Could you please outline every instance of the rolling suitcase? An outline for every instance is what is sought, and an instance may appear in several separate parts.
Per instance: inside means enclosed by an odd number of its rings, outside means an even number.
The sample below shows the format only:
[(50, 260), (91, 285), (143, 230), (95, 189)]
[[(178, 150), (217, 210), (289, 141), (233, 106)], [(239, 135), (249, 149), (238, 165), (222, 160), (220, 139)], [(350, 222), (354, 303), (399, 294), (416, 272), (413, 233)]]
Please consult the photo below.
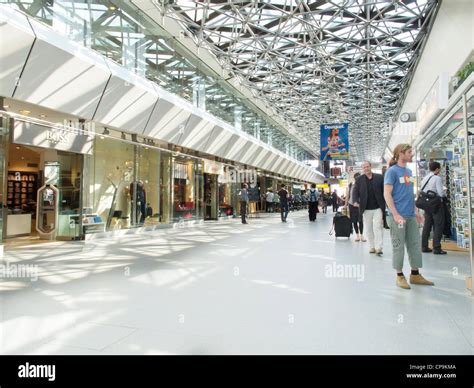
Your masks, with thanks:
[[(345, 237), (349, 238), (352, 233), (352, 223), (349, 217), (345, 216), (340, 213), (336, 213), (336, 214), (333, 219), (333, 228), (335, 232), (335, 237)], [(328, 234), (332, 235), (332, 231)]]

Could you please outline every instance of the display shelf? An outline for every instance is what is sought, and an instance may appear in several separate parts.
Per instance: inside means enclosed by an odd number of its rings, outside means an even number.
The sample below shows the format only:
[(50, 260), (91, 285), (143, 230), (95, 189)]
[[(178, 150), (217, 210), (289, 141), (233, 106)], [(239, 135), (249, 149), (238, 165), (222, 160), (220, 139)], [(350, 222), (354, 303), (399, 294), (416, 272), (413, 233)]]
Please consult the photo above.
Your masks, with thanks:
[[(467, 165), (468, 161), (464, 138), (461, 135), (453, 139), (453, 148), (454, 146), (453, 158), (448, 169), (447, 179), (449, 182), (449, 186), (451, 210), (452, 224), (456, 232), (455, 235), (457, 241), (457, 245), (462, 248), (469, 248), (470, 242), (469, 213), (469, 208), (474, 205), (468, 203), (468, 186)], [(470, 138), (470, 152), (474, 152), (473, 140)]]
[(38, 173), (18, 171), (8, 171), (7, 180), (7, 206), (10, 211), (15, 214), (26, 213), (36, 214), (36, 208), (38, 177)]

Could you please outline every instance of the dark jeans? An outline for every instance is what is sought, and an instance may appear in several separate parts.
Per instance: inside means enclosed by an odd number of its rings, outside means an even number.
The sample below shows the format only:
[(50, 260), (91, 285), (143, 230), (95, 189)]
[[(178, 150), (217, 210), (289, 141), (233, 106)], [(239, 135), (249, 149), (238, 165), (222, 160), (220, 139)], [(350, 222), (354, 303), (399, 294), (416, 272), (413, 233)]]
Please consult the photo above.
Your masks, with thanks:
[(273, 203), (268, 201), (266, 201), (266, 212), (273, 212)]
[(311, 221), (315, 221), (317, 217), (317, 212), (318, 202), (309, 202), (309, 220)]
[(349, 204), (350, 219), (353, 224), (356, 234), (363, 234), (363, 220), (361, 216), (360, 215), (360, 210), (359, 208)]
[(288, 203), (280, 203), (280, 205), (281, 217), (282, 221), (286, 221), (287, 215), (288, 217), (289, 208)]
[(428, 249), (428, 242), (431, 230), (433, 227), (433, 250), (441, 250), (441, 240), (443, 233), (445, 221), (445, 213), (444, 208), (442, 205), (436, 213), (431, 213), (425, 212), (424, 216), (425, 218), (422, 234), (422, 249)]
[(241, 201), (240, 204), (240, 208), (242, 223), (246, 223), (246, 218), (247, 202), (243, 201)]
[(339, 205), (337, 204), (333, 204), (333, 212), (337, 212), (338, 210)]

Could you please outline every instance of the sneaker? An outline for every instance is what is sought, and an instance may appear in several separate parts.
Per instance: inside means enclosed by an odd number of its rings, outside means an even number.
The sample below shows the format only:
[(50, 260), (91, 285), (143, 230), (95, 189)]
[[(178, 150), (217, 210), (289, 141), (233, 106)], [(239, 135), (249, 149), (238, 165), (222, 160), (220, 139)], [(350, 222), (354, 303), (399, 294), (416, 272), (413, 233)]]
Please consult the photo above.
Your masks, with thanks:
[(375, 252), (378, 256), (382, 256), (383, 255), (383, 251), (380, 249), (381, 250), (376, 250), (376, 252)]
[(396, 285), (401, 288), (406, 289), (411, 289), (410, 285), (407, 282), (405, 276), (399, 276), (397, 275), (396, 281)]
[(434, 249), (433, 254), (441, 255), (443, 255), (447, 254), (447, 252), (442, 250), (443, 249), (438, 249), (440, 250), (435, 250)]
[(369, 251), (369, 253), (374, 254), (372, 253), (376, 253), (376, 252), (375, 248), (371, 248)]
[(429, 248), (424, 248), (423, 247), (422, 252), (427, 253), (433, 252), (433, 250)]
[(360, 241), (360, 237), (358, 235), (355, 239), (356, 242), (359, 242)]
[(367, 242), (367, 241), (364, 237), (363, 235), (361, 238), (362, 243), (363, 242)]
[(410, 282), (411, 284), (426, 285), (433, 286), (434, 284), (434, 282), (429, 281), (426, 279), (420, 274), (416, 275), (410, 275)]

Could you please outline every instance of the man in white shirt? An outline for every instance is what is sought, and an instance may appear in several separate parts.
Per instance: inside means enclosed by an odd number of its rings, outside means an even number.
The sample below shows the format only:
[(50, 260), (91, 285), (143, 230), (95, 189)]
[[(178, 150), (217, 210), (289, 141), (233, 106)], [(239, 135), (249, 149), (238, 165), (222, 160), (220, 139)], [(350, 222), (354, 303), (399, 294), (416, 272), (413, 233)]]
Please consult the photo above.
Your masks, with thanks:
[[(448, 252), (441, 250), (441, 240), (443, 233), (445, 222), (445, 212), (443, 203), (441, 203), (439, 210), (435, 213), (425, 212), (425, 218), (422, 236), (422, 252), (433, 252), (433, 254), (445, 254)], [(421, 186), (424, 192), (433, 191), (440, 197), (440, 201), (442, 202), (445, 195), (443, 188), (442, 178), (439, 175), (441, 168), (440, 163), (434, 161), (429, 163), (429, 167), (431, 174), (427, 175), (422, 181)], [(429, 237), (432, 229), (433, 229), (433, 249), (428, 248), (428, 244)]]
[(273, 212), (273, 207), (274, 195), (272, 191), (272, 189), (268, 189), (267, 193), (266, 194), (266, 212)]

